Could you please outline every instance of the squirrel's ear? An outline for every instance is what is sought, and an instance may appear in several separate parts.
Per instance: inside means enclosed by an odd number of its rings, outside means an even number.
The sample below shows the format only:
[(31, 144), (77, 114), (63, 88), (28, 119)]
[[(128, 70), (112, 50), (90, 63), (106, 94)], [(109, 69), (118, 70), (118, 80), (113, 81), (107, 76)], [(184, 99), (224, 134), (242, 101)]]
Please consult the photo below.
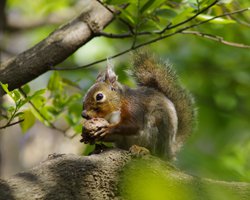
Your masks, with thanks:
[(113, 69), (113, 65), (111, 61), (108, 58), (107, 61), (107, 66), (106, 71), (105, 71), (101, 73), (97, 76), (96, 82), (104, 82), (114, 85), (116, 82), (118, 78), (118, 77), (115, 73)]
[(104, 82), (105, 80), (105, 72), (100, 72), (102, 73), (99, 73), (96, 79), (96, 82)]
[(115, 73), (113, 69), (113, 64), (108, 58), (107, 61), (107, 66), (105, 76), (105, 82), (113, 84), (117, 81), (118, 77)]

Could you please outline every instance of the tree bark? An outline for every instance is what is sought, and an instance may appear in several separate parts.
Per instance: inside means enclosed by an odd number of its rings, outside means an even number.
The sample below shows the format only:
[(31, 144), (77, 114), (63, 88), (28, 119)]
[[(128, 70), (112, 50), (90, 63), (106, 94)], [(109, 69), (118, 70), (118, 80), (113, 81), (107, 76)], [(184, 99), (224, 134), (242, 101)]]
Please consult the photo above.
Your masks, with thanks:
[[(11, 90), (21, 87), (24, 84), (30, 81), (49, 70), (51, 66), (53, 66), (63, 61), (80, 47), (91, 39), (106, 26), (112, 21), (114, 15), (99, 2), (95, 0), (85, 0), (85, 7), (83, 11), (80, 15), (70, 22), (60, 28), (59, 28), (52, 33), (46, 38), (37, 44), (33, 47), (27, 50), (15, 57), (1, 64), (0, 69), (0, 81), (3, 83), (8, 83), (10, 91)], [(0, 97), (4, 92), (0, 86)]]
[(194, 200), (219, 199), (230, 199), (245, 200), (249, 199), (250, 191), (250, 183), (227, 182), (210, 180), (191, 176), (181, 172), (170, 165), (170, 164), (150, 155), (136, 159), (127, 151), (116, 149), (109, 149), (99, 154), (95, 154), (90, 156), (64, 155), (52, 155), (45, 161), (38, 166), (26, 172), (19, 173), (7, 180), (0, 180), (0, 200), (23, 200), (43, 199), (64, 200), (94, 200), (117, 199), (154, 199), (158, 200), (163, 199), (185, 199)]
[(2, 34), (2, 33), (6, 26), (6, 14), (5, 10), (6, 6), (6, 0), (1, 0), (0, 3), (0, 38)]

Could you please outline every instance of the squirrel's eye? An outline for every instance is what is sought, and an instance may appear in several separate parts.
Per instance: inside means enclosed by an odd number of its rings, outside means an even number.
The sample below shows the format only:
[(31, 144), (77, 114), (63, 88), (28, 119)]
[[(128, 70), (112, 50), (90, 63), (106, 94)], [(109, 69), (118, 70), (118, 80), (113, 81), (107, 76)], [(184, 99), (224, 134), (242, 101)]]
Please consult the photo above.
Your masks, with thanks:
[(104, 94), (100, 93), (97, 93), (95, 97), (96, 101), (103, 102), (105, 100), (104, 96), (105, 98)]

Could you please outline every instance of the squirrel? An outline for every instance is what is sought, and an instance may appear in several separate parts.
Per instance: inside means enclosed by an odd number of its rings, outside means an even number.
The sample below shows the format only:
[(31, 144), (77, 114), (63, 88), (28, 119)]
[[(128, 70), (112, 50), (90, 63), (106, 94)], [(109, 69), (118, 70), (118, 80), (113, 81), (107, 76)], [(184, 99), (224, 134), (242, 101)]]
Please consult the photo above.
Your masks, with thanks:
[(195, 120), (196, 113), (193, 96), (180, 84), (178, 78), (171, 65), (158, 59), (147, 51), (143, 50), (135, 50), (133, 54), (133, 63), (132, 74), (137, 82), (138, 88), (131, 88), (118, 82), (118, 77), (113, 70), (109, 63), (106, 71), (98, 75), (96, 82), (87, 92), (84, 98), (83, 105), (84, 109), (81, 115), (88, 121), (92, 121), (98, 118), (104, 118), (108, 123), (99, 123), (99, 127), (92, 132), (83, 127), (82, 139), (81, 142), (88, 143), (95, 141), (114, 142), (116, 147), (128, 150), (131, 146), (136, 145), (143, 147), (149, 150), (152, 154), (168, 160), (173, 159), (185, 140), (192, 132)]

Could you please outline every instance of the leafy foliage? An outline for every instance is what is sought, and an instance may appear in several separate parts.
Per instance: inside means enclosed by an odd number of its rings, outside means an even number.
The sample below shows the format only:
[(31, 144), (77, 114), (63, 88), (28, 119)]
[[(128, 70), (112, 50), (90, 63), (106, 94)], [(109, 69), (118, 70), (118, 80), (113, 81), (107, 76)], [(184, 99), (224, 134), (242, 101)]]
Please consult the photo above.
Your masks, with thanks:
[[(30, 93), (30, 89), (28, 85), (25, 85), (22, 89), (10, 91), (9, 92), (7, 84), (1, 84), (6, 93), (11, 97), (14, 102), (14, 105), (4, 105), (4, 111), (7, 113), (4, 115), (8, 120), (4, 127), (10, 125), (11, 121), (18, 117), (19, 117), (21, 121), (20, 125), (24, 133), (35, 124), (35, 119), (37, 119), (46, 125), (52, 128), (57, 129), (63, 132), (60, 128), (56, 128), (53, 124), (57, 119), (63, 115), (68, 124), (69, 127), (73, 128), (76, 133), (81, 133), (81, 126), (79, 122), (80, 121), (81, 109), (79, 102), (81, 99), (81, 95), (78, 90), (68, 96), (66, 87), (77, 87), (77, 84), (69, 80), (63, 78), (57, 73), (59, 72), (54, 72), (51, 76), (47, 84), (47, 88), (35, 91), (31, 96)], [(30, 107), (23, 108), (26, 103), (27, 107), (27, 103), (29, 103)], [(63, 113), (67, 110), (67, 114)]]

